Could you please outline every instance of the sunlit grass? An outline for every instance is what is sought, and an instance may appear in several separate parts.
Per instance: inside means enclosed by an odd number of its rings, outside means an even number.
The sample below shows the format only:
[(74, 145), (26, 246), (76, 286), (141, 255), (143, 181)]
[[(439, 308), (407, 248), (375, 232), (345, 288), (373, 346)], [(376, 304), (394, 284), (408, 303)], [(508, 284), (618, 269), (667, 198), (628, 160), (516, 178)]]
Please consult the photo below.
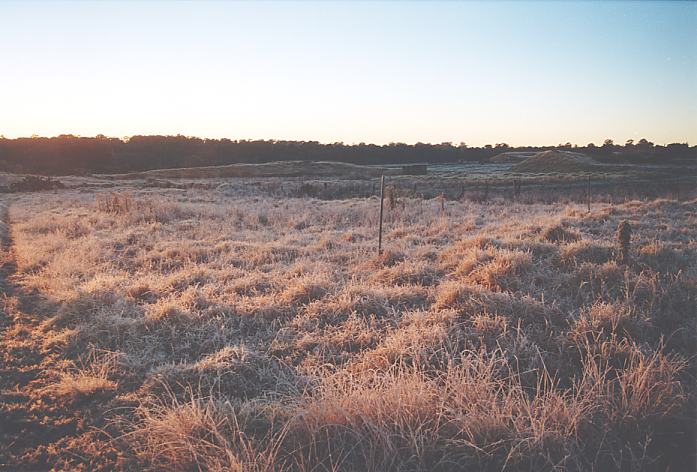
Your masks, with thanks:
[[(408, 200), (388, 211), (384, 254), (377, 256), (376, 199), (325, 200), (230, 197), (215, 190), (145, 190), (122, 194), (65, 193), (60, 202), (49, 195), (22, 195), (12, 205), (13, 235), (21, 286), (40, 295), (45, 344), (70, 362), (57, 368), (54, 392), (67, 403), (108, 392), (105, 405), (139, 467), (172, 470), (604, 470), (643, 470), (667, 466), (685, 444), (686, 418), (695, 419), (688, 400), (694, 393), (694, 306), (697, 289), (697, 202), (651, 201), (610, 206), (597, 204), (589, 214), (583, 205), (450, 202), (442, 215), (439, 201)], [(632, 224), (631, 259), (618, 260), (615, 233), (619, 222)], [(109, 410), (121, 401), (132, 407)]]

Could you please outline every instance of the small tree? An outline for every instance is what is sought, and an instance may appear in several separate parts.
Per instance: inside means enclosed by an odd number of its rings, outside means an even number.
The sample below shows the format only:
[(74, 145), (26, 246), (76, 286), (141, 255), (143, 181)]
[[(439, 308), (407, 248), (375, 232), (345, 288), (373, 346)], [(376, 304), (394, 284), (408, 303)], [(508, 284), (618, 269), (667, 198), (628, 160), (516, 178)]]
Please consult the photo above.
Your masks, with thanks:
[(393, 210), (396, 208), (396, 188), (393, 186), (389, 186), (385, 188), (387, 195), (390, 209)]
[(616, 235), (619, 249), (620, 262), (625, 263), (629, 261), (630, 248), (630, 244), (632, 229), (630, 224), (625, 220), (619, 224)]

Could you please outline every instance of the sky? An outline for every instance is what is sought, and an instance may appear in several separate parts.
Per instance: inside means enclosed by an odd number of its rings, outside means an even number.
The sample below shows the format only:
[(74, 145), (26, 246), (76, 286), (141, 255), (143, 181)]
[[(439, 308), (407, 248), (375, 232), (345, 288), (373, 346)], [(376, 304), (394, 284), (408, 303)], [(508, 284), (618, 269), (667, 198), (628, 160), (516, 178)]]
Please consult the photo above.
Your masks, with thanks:
[(123, 136), (142, 134), (179, 134), (212, 138), (313, 140), (327, 143), (452, 142), (475, 146), (505, 142), (511, 145), (599, 144), (608, 137), (618, 143), (644, 137), (656, 143), (687, 142), (697, 145), (697, 2), (572, 2), (568, 1), (462, 2), (253, 2), (197, 1), (41, 2), (0, 0), (0, 134), (8, 137), (61, 134)]

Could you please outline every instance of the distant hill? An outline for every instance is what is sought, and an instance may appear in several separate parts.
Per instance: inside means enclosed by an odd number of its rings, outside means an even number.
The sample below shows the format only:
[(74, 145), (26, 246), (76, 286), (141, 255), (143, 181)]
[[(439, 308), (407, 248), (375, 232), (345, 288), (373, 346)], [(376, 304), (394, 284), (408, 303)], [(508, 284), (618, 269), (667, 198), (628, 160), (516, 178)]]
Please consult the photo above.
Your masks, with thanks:
[[(307, 161), (342, 162), (360, 165), (433, 164), (480, 162), (514, 164), (535, 153), (555, 149), (551, 146), (524, 146), (512, 147), (500, 142), (495, 146), (471, 147), (464, 144), (454, 145), (448, 142), (436, 144), (424, 143), (407, 144), (403, 143), (372, 144), (321, 143), (314, 141), (248, 140), (210, 139), (182, 136), (133, 136), (123, 139), (99, 135), (94, 137), (82, 137), (70, 135), (6, 139), (0, 133), (0, 171), (13, 173), (55, 175), (118, 174), (164, 169), (196, 168), (207, 166), (225, 166), (235, 164), (258, 164), (282, 161)], [(687, 143), (672, 143), (662, 147), (642, 139), (636, 144), (621, 146), (606, 142), (601, 147), (591, 143), (581, 147), (560, 146), (563, 150), (580, 152), (606, 164), (634, 163), (663, 164), (697, 162), (697, 146), (690, 147)]]
[(583, 172), (596, 170), (602, 165), (589, 156), (578, 152), (551, 150), (537, 153), (512, 167), (511, 171), (520, 172), (549, 173), (550, 172)]
[(365, 179), (377, 177), (381, 175), (399, 173), (398, 169), (387, 169), (382, 167), (366, 166), (336, 162), (283, 161), (257, 164), (234, 164), (230, 165), (152, 170), (147, 171), (112, 175), (111, 177), (116, 179), (161, 178), (187, 178), (192, 179), (203, 178), (248, 177), (335, 177), (358, 179)]
[(530, 157), (534, 156), (537, 152), (528, 152), (512, 151), (510, 152), (505, 152), (492, 157), (486, 161), (489, 163), (504, 164), (513, 163), (517, 163), (521, 162)]

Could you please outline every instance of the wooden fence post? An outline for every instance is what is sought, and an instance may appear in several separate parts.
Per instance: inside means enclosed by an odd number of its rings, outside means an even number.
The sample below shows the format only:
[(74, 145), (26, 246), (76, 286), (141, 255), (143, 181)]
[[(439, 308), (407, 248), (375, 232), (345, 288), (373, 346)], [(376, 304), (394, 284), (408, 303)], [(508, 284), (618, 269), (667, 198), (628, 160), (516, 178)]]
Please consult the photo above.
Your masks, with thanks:
[(587, 182), (587, 207), (589, 213), (591, 210), (591, 177), (589, 174)]
[(384, 185), (385, 179), (384, 174), (381, 178), (380, 195), (380, 211), (379, 230), (378, 253), (380, 256), (382, 253), (382, 236), (383, 218), (384, 196)]

